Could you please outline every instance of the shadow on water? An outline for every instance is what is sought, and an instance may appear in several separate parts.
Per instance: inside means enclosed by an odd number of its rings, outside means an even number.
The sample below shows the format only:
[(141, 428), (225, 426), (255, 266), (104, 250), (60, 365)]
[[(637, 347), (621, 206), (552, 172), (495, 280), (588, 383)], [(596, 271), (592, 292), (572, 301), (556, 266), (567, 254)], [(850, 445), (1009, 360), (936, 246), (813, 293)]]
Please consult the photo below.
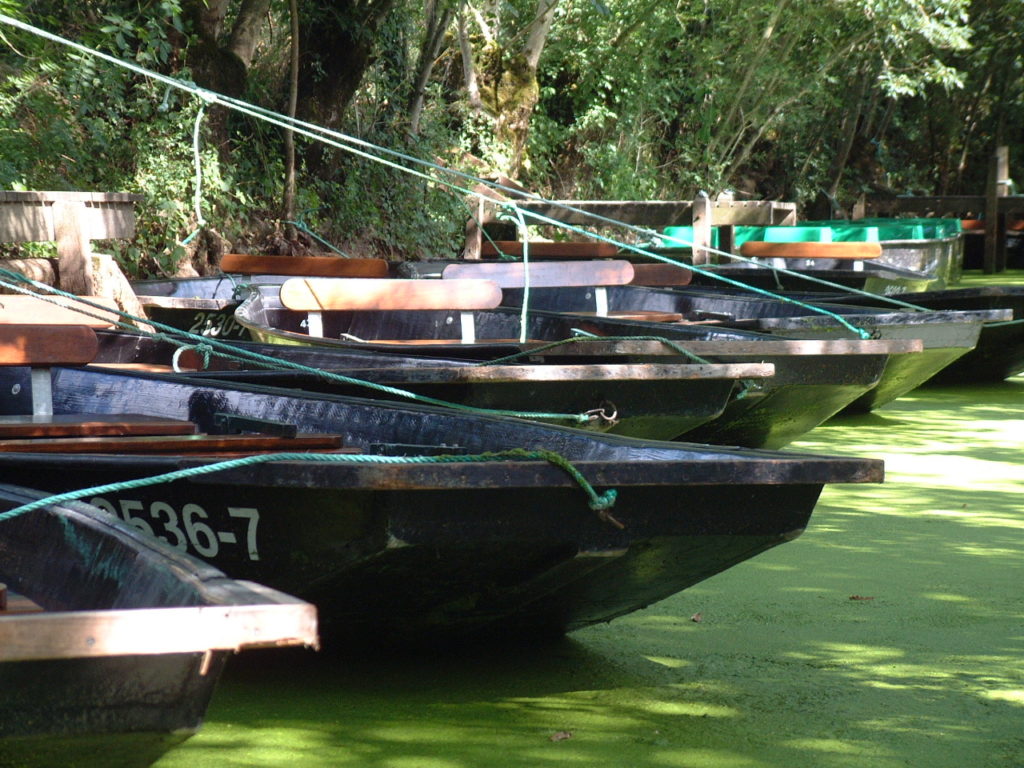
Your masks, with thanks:
[(1024, 379), (990, 387), (920, 390), (874, 414), (836, 419), (814, 431), (793, 450), (883, 457), (888, 465), (885, 485), (828, 487), (804, 536), (638, 613), (544, 646), (402, 657), (276, 653), (242, 655), (229, 669), (202, 733), (160, 762), (161, 768), (365, 766), (369, 768), (470, 768), (498, 766), (605, 766), (733, 768), (956, 766), (1008, 768), (1024, 765)]

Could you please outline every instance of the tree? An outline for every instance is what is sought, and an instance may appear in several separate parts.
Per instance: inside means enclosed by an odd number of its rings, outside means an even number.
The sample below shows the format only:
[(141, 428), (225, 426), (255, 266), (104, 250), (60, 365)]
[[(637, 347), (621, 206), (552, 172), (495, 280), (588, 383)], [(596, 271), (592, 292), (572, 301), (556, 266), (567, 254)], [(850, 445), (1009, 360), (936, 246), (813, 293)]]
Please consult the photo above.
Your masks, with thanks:
[(538, 68), (555, 16), (558, 0), (533, 0), (519, 4), (495, 0), (479, 7), (466, 1), (460, 10), (459, 31), (468, 98), (473, 109), (484, 112), (492, 118), (498, 146), (493, 159), (499, 172), (515, 177), (528, 165), (527, 142), (531, 117), (539, 99)]

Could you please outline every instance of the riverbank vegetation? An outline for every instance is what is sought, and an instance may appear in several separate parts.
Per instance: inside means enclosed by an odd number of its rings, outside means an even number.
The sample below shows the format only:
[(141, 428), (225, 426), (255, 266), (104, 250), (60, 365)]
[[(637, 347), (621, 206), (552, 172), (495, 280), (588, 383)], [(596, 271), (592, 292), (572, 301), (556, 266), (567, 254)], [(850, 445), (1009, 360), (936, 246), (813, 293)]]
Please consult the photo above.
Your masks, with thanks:
[[(446, 165), (476, 176), (511, 178), (545, 197), (583, 199), (689, 199), (697, 192), (794, 201), (843, 213), (861, 193), (978, 194), (984, 185), (989, 155), (996, 144), (1009, 145), (1012, 159), (1024, 151), (1024, 92), (1021, 75), (1024, 16), (1020, 0), (644, 0), (353, 0), (297, 3), (280, 0), (165, 0), (64, 3), (47, 0), (0, 0), (0, 12), (122, 60), (403, 153)], [(128, 273), (206, 272), (225, 248), (255, 247), (278, 252), (324, 248), (308, 231), (344, 249), (402, 258), (455, 253), (470, 212), (463, 194), (298, 135), (293, 146), (282, 128), (156, 83), (152, 79), (6, 25), (0, 25), (0, 187), (10, 189), (124, 191), (144, 194), (138, 236), (117, 255)], [(193, 128), (199, 109), (206, 106), (199, 128), (204, 227), (194, 211)], [(181, 241), (200, 228), (186, 248)]]

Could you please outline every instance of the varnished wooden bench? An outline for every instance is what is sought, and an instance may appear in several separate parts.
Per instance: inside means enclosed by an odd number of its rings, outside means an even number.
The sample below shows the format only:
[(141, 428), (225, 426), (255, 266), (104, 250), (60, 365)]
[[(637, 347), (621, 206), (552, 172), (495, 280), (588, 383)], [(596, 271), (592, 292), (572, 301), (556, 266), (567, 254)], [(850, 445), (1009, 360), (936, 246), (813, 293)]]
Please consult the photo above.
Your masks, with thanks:
[(326, 256), (284, 256), (241, 254), (230, 253), (223, 256), (220, 265), (221, 270), (226, 273), (321, 277), (340, 277), (383, 278), (389, 276), (389, 266), (387, 260), (374, 258), (350, 258)]
[(642, 310), (609, 311), (607, 287), (626, 285), (634, 282), (637, 266), (625, 260), (597, 260), (593, 261), (542, 262), (526, 265), (520, 262), (491, 262), (469, 261), (446, 266), (442, 272), (442, 279), (485, 278), (495, 280), (501, 288), (525, 288), (528, 275), (530, 288), (585, 287), (593, 289), (595, 306), (594, 313), (577, 313), (651, 322), (679, 322), (683, 316), (678, 313)]
[(36, 603), (29, 599), (21, 595), (8, 590), (7, 585), (0, 583), (0, 615), (7, 615), (42, 612), (44, 609)]
[(33, 324), (56, 326), (85, 326), (91, 328), (111, 328), (120, 319), (114, 299), (104, 297), (88, 296), (82, 297), (107, 309), (100, 309), (88, 306), (80, 302), (60, 296), (48, 297), (52, 300), (27, 295), (16, 294), (0, 296), (0, 325), (18, 325), (25, 324), (27, 318), (31, 318)]
[(530, 286), (538, 288), (553, 287), (585, 287), (629, 284), (634, 278), (634, 266), (625, 260), (592, 260), (564, 262), (552, 261), (526, 265), (521, 262), (489, 262), (469, 261), (447, 265), (442, 272), (442, 278), (446, 280), (471, 278), (493, 280), (502, 288), (524, 288), (528, 276)]
[(660, 263), (656, 264), (639, 264), (633, 263), (634, 278), (631, 282), (632, 285), (655, 287), (671, 287), (684, 286), (690, 284), (692, 280), (693, 272), (689, 269), (671, 264)]
[(326, 450), (335, 452), (342, 447), (342, 436), (329, 434), (300, 434), (293, 437), (270, 435), (254, 435), (172, 434), (168, 435), (135, 435), (112, 437), (85, 436), (81, 437), (0, 440), (0, 453), (18, 452), (74, 454), (115, 452), (121, 454), (195, 454), (254, 453), (280, 451)]
[(863, 260), (877, 259), (881, 254), (881, 245), (876, 242), (782, 242), (748, 241), (740, 245), (740, 255), (749, 258), (802, 260), (825, 259), (851, 261), (854, 270), (862, 269)]
[[(172, 434), (176, 435), (196, 433), (196, 426), (192, 422), (147, 416), (98, 414), (92, 415), (53, 415), (51, 383), (51, 367), (85, 365), (91, 362), (98, 350), (98, 342), (94, 329), (83, 325), (17, 324), (0, 324), (0, 365), (30, 367), (32, 411), (30, 415), (0, 416), (0, 438), (29, 438), (92, 435)], [(3, 297), (4, 300), (25, 297)]]
[(354, 278), (342, 279), (316, 278), (293, 278), (284, 282), (280, 289), (281, 304), (286, 308), (307, 313), (309, 336), (323, 336), (322, 310), (372, 311), (419, 310), (447, 310), (460, 311), (463, 343), (475, 343), (475, 325), (472, 314), (474, 310), (494, 309), (500, 305), (502, 296), (501, 289), (495, 281), (486, 279), (434, 280)]

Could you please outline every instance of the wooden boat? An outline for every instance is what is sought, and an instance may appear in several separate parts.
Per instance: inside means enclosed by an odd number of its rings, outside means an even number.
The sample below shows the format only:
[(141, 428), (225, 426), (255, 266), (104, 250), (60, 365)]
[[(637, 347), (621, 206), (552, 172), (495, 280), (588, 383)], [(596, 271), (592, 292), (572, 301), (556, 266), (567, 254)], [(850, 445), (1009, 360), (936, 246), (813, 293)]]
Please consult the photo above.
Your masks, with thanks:
[[(764, 346), (764, 342), (778, 341), (778, 337), (748, 331), (673, 324), (643, 324), (619, 318), (580, 317), (551, 312), (528, 312), (526, 342), (519, 343), (522, 312), (507, 308), (470, 311), (475, 342), (462, 342), (463, 310), (405, 310), (353, 311), (329, 309), (317, 312), (323, 335), (308, 334), (309, 312), (282, 304), (282, 288), (266, 286), (255, 289), (236, 311), (236, 319), (262, 342), (296, 346), (316, 345), (326, 348), (462, 356), (485, 360), (520, 350), (531, 350), (571, 338), (580, 330), (600, 336), (664, 338), (713, 363), (768, 362), (775, 366), (775, 375), (737, 393), (720, 417), (699, 427), (702, 441), (748, 447), (778, 447), (818, 425), (878, 384), (891, 355), (913, 354), (922, 347), (911, 339), (892, 347), (847, 342), (842, 348), (812, 345)], [(543, 353), (551, 359), (567, 356), (582, 361), (566, 344)], [(608, 348), (598, 343), (589, 346), (588, 355), (609, 362)], [(421, 290), (428, 291), (448, 281), (420, 280)], [(680, 354), (668, 345), (656, 345), (663, 356)], [(349, 283), (344, 290), (358, 293), (364, 290), (361, 284)], [(629, 358), (629, 362), (652, 362), (650, 356)], [(315, 298), (312, 304), (299, 302), (294, 306), (323, 306)]]
[[(854, 332), (835, 319), (781, 298), (775, 299), (734, 290), (724, 291), (690, 286), (680, 289), (660, 289), (629, 285), (566, 285), (549, 287), (544, 283), (529, 290), (529, 306), (547, 311), (600, 316), (633, 313), (664, 313), (680, 317), (684, 321), (763, 331), (792, 338), (821, 338), (856, 337)], [(982, 324), (1004, 318), (997, 312), (889, 312), (879, 309), (817, 303), (820, 307), (839, 315), (878, 338), (923, 340), (924, 353), (892, 356), (878, 384), (846, 406), (848, 410), (867, 411), (891, 401), (912, 390), (977, 344)], [(522, 265), (463, 264), (443, 266), (441, 280), (498, 274), (504, 276), (502, 299), (507, 306), (521, 307), (527, 296)], [(878, 243), (757, 243), (758, 248), (777, 245), (787, 248), (805, 246), (872, 246), (874, 251), (842, 251), (849, 258), (878, 255)], [(664, 332), (661, 327), (648, 326), (649, 332)]]
[[(938, 372), (931, 381), (942, 384), (950, 384), (1000, 381), (1024, 372), (1024, 286), (997, 285), (932, 291), (902, 295), (899, 300), (927, 309), (939, 311), (989, 311), (998, 310), (1012, 312), (1012, 322), (1002, 321), (987, 322), (982, 326), (977, 344), (974, 348)], [(829, 294), (829, 302), (868, 304), (880, 307), (892, 306), (881, 299), (874, 301), (867, 297)]]
[[(922, 350), (921, 342), (779, 340), (758, 338), (746, 340), (683, 342), (690, 352), (732, 365), (769, 365), (777, 371), (770, 379), (745, 379), (743, 388), (733, 393), (718, 416), (689, 427), (681, 436), (692, 442), (774, 448), (782, 447), (805, 432), (812, 419), (823, 421), (866, 390), (867, 382), (878, 382), (890, 356)], [(354, 373), (385, 382), (392, 375), (408, 384), (433, 375), (432, 370), (485, 371), (488, 367), (469, 360), (429, 358), (347, 348), (235, 343), (235, 348), (331, 372)], [(620, 360), (614, 365), (658, 366), (680, 358), (672, 348), (653, 341), (622, 342), (593, 340), (559, 348), (530, 352), (532, 370), (524, 375), (545, 379), (544, 368), (571, 370), (575, 361), (604, 365), (606, 360)], [(213, 355), (204, 369), (189, 375), (211, 380), (294, 387), (313, 392), (368, 395), (364, 388), (349, 387), (313, 374), (289, 370), (262, 370), (253, 363), (224, 360)], [(176, 346), (141, 335), (101, 332), (97, 362), (116, 367), (165, 367), (176, 351)], [(652, 414), (660, 408), (658, 422), (673, 409), (704, 410), (708, 405), (700, 399), (661, 406), (653, 391), (637, 391), (634, 397), (616, 400), (616, 410)], [(436, 392), (447, 400), (468, 403), (511, 405), (510, 399), (492, 401), (462, 385)], [(670, 431), (651, 417), (643, 426), (651, 433)], [(201, 363), (194, 354), (182, 355), (183, 364), (197, 369)], [(532, 408), (551, 401), (544, 399), (526, 403)], [(490, 387), (485, 374), (480, 381)], [(506, 393), (521, 400), (520, 394)]]
[(721, 286), (724, 281), (715, 278), (716, 274), (760, 289), (775, 291), (801, 291), (814, 290), (815, 286), (823, 284), (814, 280), (884, 295), (898, 295), (903, 293), (930, 290), (936, 283), (935, 276), (923, 276), (913, 271), (888, 265), (866, 263), (863, 269), (858, 271), (845, 266), (825, 267), (797, 267), (793, 265), (784, 266), (793, 274), (780, 272), (769, 265), (755, 265), (744, 263), (707, 265), (702, 273), (695, 272), (691, 283), (696, 286)]
[[(194, 352), (182, 358), (174, 344), (143, 335), (101, 332), (96, 364), (170, 371), (176, 358), (180, 369), (194, 370), (201, 378), (410, 402), (416, 399), (383, 387), (481, 412), (500, 412), (549, 423), (648, 439), (673, 439), (721, 415), (739, 387), (753, 386), (755, 381), (774, 375), (774, 365), (760, 362), (700, 363), (662, 356), (659, 362), (525, 361), (514, 364), (481, 365), (472, 360), (416, 357), (341, 349), (310, 355), (305, 348), (236, 343), (231, 358), (214, 355), (204, 362)], [(258, 355), (280, 362), (271, 369), (260, 363)], [(284, 362), (306, 367), (304, 371), (283, 366)]]
[[(869, 332), (874, 339), (920, 339), (925, 350), (920, 354), (893, 355), (878, 385), (846, 406), (849, 410), (866, 411), (879, 407), (916, 388), (954, 361), (976, 347), (983, 324), (1008, 319), (1007, 313), (996, 310), (965, 312), (946, 311), (924, 312), (904, 310), (894, 311), (871, 307), (819, 302), (814, 305), (836, 313), (852, 324)], [(692, 286), (677, 290), (627, 286), (607, 288), (607, 306), (618, 310), (641, 309), (679, 313), (687, 321), (753, 330), (787, 338), (856, 338), (856, 334), (833, 318), (785, 300)], [(592, 311), (594, 306), (593, 292), (581, 289), (532, 289), (529, 299), (532, 307), (569, 313)], [(521, 304), (524, 296), (522, 290), (504, 291), (504, 301), (513, 306)]]
[[(164, 420), (194, 424), (198, 435), (59, 439), (15, 438), (0, 440), (0, 480), (32, 476), (49, 492), (145, 478), (172, 470), (207, 469), (228, 451), (243, 459), (228, 469), (177, 477), (172, 483), (91, 492), (86, 500), (196, 554), (237, 577), (256, 580), (316, 603), (325, 635), (336, 640), (404, 643), (555, 634), (615, 618), (669, 595), (800, 534), (824, 483), (880, 481), (880, 461), (796, 455), (633, 439), (435, 408), (263, 387), (223, 384), (165, 374), (114, 372), (89, 366), (52, 366), (49, 377), (53, 420), (75, 418), (81, 422)], [(39, 429), (24, 391), (30, 372), (11, 366), (0, 368), (0, 387), (19, 394), (0, 403), (1, 408), (20, 415), (10, 429)], [(238, 438), (258, 441), (268, 456), (229, 442), (236, 430), (263, 432)], [(338, 440), (342, 446), (305, 454), (302, 439)]]
[(387, 260), (368, 258), (344, 258), (329, 256), (308, 256), (290, 257), (229, 253), (222, 257), (220, 265), (223, 274), (211, 277), (154, 279), (134, 281), (131, 287), (151, 320), (192, 333), (224, 339), (249, 340), (248, 331), (235, 322), (233, 315), (240, 301), (247, 293), (246, 286), (254, 284), (279, 284), (291, 276), (354, 277), (381, 278), (390, 274)]
[(833, 241), (845, 241), (863, 239), (876, 239), (882, 249), (877, 262), (924, 274), (931, 274), (940, 278), (932, 288), (936, 290), (957, 283), (963, 274), (964, 244), (960, 219), (946, 218), (889, 218), (878, 217), (850, 220), (802, 221), (796, 229), (806, 228), (826, 230)]
[[(142, 768), (197, 731), (227, 658), (239, 649), (317, 643), (315, 607), (266, 587), (225, 577), (223, 573), (88, 505), (53, 503), (0, 522), (0, 596), (0, 765), (24, 768)], [(3, 484), (0, 488), (0, 515), (46, 496), (40, 492)], [(36, 478), (54, 472), (41, 466)]]

